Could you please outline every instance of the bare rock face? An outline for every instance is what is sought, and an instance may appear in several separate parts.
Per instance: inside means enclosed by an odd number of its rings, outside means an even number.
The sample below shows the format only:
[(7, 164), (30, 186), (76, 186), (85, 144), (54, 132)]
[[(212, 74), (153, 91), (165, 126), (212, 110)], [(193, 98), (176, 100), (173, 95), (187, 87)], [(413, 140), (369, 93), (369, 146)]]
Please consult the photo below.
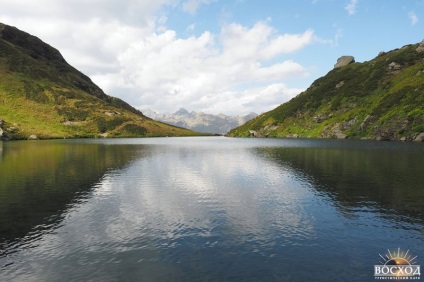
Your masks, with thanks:
[(336, 65), (335, 63), (334, 68), (340, 68), (348, 65), (355, 62), (355, 60), (353, 56), (343, 56), (338, 59)]
[(420, 44), (416, 50), (418, 53), (424, 52), (424, 39)]
[(424, 142), (424, 132), (422, 133), (421, 133), (415, 137), (413, 141), (416, 142)]

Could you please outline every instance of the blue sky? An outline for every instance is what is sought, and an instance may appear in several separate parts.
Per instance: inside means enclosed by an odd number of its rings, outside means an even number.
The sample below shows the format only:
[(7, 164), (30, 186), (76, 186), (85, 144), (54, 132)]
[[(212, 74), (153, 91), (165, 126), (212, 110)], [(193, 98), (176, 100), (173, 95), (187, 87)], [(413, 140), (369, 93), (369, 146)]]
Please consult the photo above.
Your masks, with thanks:
[(0, 0), (0, 22), (15, 26), (39, 37), (60, 51), (68, 62), (86, 74), (110, 95), (120, 97), (139, 109), (148, 108), (161, 113), (177, 111), (181, 106), (189, 110), (202, 111), (209, 113), (244, 114), (254, 111), (258, 113), (270, 110), (306, 89), (312, 82), (332, 69), (338, 57), (351, 54), (359, 62), (372, 59), (381, 51), (388, 51), (409, 44), (418, 43), (424, 39), (424, 0), (281, 0), (277, 1), (229, 0), (67, 0)]

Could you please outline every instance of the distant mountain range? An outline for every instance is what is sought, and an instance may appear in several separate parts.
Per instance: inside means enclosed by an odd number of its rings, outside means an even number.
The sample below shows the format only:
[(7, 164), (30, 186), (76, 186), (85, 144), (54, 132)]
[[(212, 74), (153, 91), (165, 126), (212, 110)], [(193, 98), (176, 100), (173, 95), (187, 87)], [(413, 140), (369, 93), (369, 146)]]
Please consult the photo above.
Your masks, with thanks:
[(281, 105), (275, 109), (263, 114), (241, 126), (230, 131), (227, 136), (282, 137), (307, 137), (319, 138), (391, 140), (414, 141), (424, 141), (424, 40), (423, 42), (409, 45), (387, 52), (380, 52), (376, 58), (362, 63), (355, 62), (353, 56), (343, 56), (337, 62), (334, 68), (326, 75), (316, 80), (308, 89), (286, 103)]
[(198, 132), (220, 134), (226, 134), (230, 130), (243, 124), (257, 116), (256, 112), (241, 116), (229, 116), (222, 114), (216, 115), (199, 112), (194, 111), (190, 112), (183, 108), (173, 113), (168, 113), (160, 114), (150, 109), (143, 109), (142, 111), (144, 115), (158, 121), (192, 130)]

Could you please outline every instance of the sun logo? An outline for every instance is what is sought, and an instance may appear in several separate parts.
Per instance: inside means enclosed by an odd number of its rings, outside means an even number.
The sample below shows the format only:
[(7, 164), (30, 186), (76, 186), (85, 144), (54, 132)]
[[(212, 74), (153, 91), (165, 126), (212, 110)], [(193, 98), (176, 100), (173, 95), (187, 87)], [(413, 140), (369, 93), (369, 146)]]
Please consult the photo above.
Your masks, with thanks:
[(380, 257), (384, 260), (379, 262), (383, 264), (386, 265), (413, 265), (417, 262), (414, 260), (418, 257), (417, 256), (413, 257), (411, 256), (413, 255), (409, 254), (409, 250), (405, 252), (407, 253), (402, 252), (402, 254), (399, 247), (396, 254), (396, 251), (391, 252), (388, 249), (388, 253), (383, 257), (380, 253)]
[(412, 279), (410, 280), (420, 279), (420, 266), (418, 265), (416, 260), (417, 256), (413, 256), (407, 249), (406, 253), (399, 248), (392, 251), (388, 250), (388, 253), (384, 255), (379, 255), (382, 260), (380, 260), (380, 265), (374, 265), (374, 275), (376, 279), (387, 279), (388, 276), (395, 278), (396, 277), (403, 280)]

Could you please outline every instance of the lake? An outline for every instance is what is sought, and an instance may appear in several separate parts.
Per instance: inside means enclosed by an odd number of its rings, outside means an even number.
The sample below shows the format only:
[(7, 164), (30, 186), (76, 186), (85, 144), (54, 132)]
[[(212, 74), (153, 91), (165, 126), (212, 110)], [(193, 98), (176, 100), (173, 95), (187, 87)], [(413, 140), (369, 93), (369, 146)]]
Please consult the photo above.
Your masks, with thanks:
[(398, 250), (416, 256), (415, 261), (424, 265), (424, 144), (342, 140), (288, 139), (243, 139), (219, 137), (193, 137), (187, 138), (99, 139), (0, 142), (0, 281), (374, 281), (374, 267), (388, 251)]

